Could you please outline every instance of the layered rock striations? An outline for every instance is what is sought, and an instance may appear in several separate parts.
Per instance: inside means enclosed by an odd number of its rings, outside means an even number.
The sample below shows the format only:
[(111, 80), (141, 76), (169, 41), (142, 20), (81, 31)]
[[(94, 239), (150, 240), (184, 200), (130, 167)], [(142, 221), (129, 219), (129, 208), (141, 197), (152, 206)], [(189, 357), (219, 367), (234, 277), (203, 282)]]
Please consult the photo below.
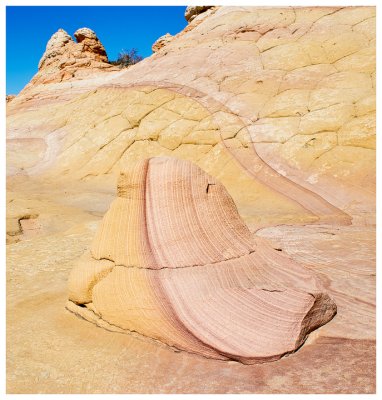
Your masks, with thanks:
[[(127, 70), (111, 71), (108, 64), (98, 61), (110, 73), (102, 74), (100, 69), (89, 67), (79, 68), (72, 79), (53, 85), (43, 84), (37, 79), (8, 105), (8, 137), (13, 142), (32, 137), (42, 142), (46, 149), (45, 153), (30, 151), (31, 162), (22, 164), (15, 154), (12, 171), (30, 175), (45, 173), (53, 177), (84, 178), (103, 175), (117, 176), (124, 162), (157, 155), (171, 155), (192, 160), (208, 172), (221, 178), (240, 206), (242, 195), (258, 199), (272, 197), (279, 204), (289, 205), (281, 214), (295, 216), (304, 221), (338, 219), (339, 209), (348, 214), (363, 214), (374, 201), (375, 163), (375, 9), (371, 7), (256, 8), (246, 7), (222, 7), (202, 13), (160, 51)], [(231, 178), (235, 163), (228, 160), (237, 160), (240, 180), (246, 181), (248, 174), (254, 178), (246, 193)], [(62, 31), (58, 42), (65, 44), (52, 52), (59, 53), (68, 47), (80, 46), (90, 38), (76, 44)], [(55, 67), (53, 77), (61, 79), (74, 68), (74, 64), (60, 69)], [(98, 52), (91, 55), (96, 61), (100, 56)], [(277, 213), (278, 205), (268, 214)], [(255, 195), (260, 190), (265, 197)], [(270, 200), (261, 206), (271, 205)]]
[[(113, 67), (103, 61), (99, 49), (90, 55), (94, 38), (79, 34), (78, 40), (90, 44), (70, 65), (58, 62), (84, 45), (59, 34), (61, 42), (29, 85), (7, 105), (7, 234), (7, 300), (9, 325), (7, 390), (14, 392), (146, 392), (268, 392), (372, 393), (375, 389), (375, 109), (376, 7), (239, 7), (212, 7), (193, 18), (186, 27), (151, 56), (125, 70)], [(225, 186), (253, 236), (253, 253), (238, 257), (249, 262), (246, 270), (240, 263), (240, 273), (226, 256), (221, 262), (212, 250), (207, 253), (210, 264), (156, 270), (148, 267), (168, 264), (168, 255), (163, 262), (152, 261), (152, 246), (143, 246), (144, 240), (127, 238), (130, 251), (118, 251), (99, 236), (107, 227), (96, 232), (97, 225), (115, 197), (117, 178), (148, 158), (161, 156), (191, 161)], [(245, 307), (259, 304), (251, 298), (254, 293), (268, 294), (271, 305), (285, 292), (258, 290), (276, 286), (304, 293), (317, 293), (293, 280), (286, 284), (284, 280), (297, 270), (306, 274), (318, 273), (325, 290), (337, 306), (337, 317), (310, 335), (306, 344), (292, 356), (272, 364), (245, 366), (234, 363), (220, 363), (188, 354), (191, 341), (195, 352), (217, 358), (238, 358), (247, 363), (281, 356), (259, 353), (248, 331), (253, 313), (237, 323), (252, 351), (235, 344), (233, 336), (225, 331), (230, 341), (204, 337), (206, 328), (219, 326), (207, 318), (215, 313), (211, 297), (206, 318), (175, 307), (201, 302), (193, 297), (193, 288), (200, 290), (202, 302), (208, 302), (213, 289), (222, 294), (216, 304), (224, 315), (221, 298), (230, 299), (228, 310), (235, 309), (233, 291), (250, 290), (240, 298)], [(137, 334), (115, 335), (84, 322), (62, 309), (67, 298), (66, 281), (74, 261), (88, 248), (95, 234), (102, 246), (94, 246), (95, 256), (85, 253), (83, 261), (73, 272), (77, 285), (72, 280), (70, 309), (108, 329), (125, 332), (135, 324), (139, 331), (186, 349), (178, 354)], [(151, 306), (122, 324), (120, 314), (112, 314), (113, 301), (134, 311), (143, 301)], [(117, 293), (134, 293), (138, 300), (131, 308), (125, 296), (110, 301), (107, 295), (112, 279)], [(111, 210), (125, 217), (123, 189), (104, 219), (109, 220)], [(257, 273), (263, 264), (252, 265), (252, 259), (262, 255), (267, 271), (275, 271), (264, 286), (267, 275)], [(290, 335), (286, 341), (270, 336), (280, 352), (294, 348)], [(198, 339), (184, 327), (202, 317)], [(135, 226), (140, 238), (147, 229), (135, 218), (122, 226)], [(150, 321), (151, 310), (160, 320), (137, 326), (142, 321)], [(96, 309), (96, 302), (106, 309), (105, 320)], [(143, 268), (115, 265), (127, 261)], [(105, 289), (101, 298), (94, 296), (99, 286)], [(172, 321), (172, 315), (183, 315), (184, 321)], [(305, 299), (300, 296), (296, 307), (303, 307)], [(134, 208), (140, 216), (144, 214), (136, 202)], [(48, 372), (53, 379), (40, 380)], [(122, 329), (112, 325), (111, 320), (121, 324)], [(172, 328), (163, 333), (164, 323)], [(170, 303), (175, 309), (168, 313)]]
[(106, 214), (94, 239), (90, 252), (85, 254), (73, 270), (69, 279), (69, 308), (84, 317), (110, 329), (114, 327), (143, 334), (185, 351), (223, 360), (232, 359), (247, 363), (263, 362), (277, 359), (299, 348), (310, 332), (331, 320), (336, 312), (336, 306), (316, 277), (310, 272), (274, 250), (265, 241), (253, 237), (239, 215), (232, 199), (223, 185), (190, 162), (164, 157), (157, 157), (141, 161), (121, 173), (118, 185), (118, 196)]

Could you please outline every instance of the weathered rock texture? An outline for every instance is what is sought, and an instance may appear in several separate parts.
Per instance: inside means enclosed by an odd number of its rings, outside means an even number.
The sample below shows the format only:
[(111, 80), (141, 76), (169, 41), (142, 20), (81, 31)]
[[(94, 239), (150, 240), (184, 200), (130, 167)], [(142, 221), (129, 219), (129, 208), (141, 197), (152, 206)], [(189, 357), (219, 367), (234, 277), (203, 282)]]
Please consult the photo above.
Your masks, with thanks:
[[(356, 393), (375, 392), (375, 7), (214, 7), (198, 15), (160, 51), (128, 69), (112, 69), (108, 64), (92, 60), (88, 65), (41, 70), (24, 90), (7, 105), (7, 148), (9, 232), (15, 234), (8, 239), (19, 243), (8, 245), (8, 318), (12, 321), (8, 333), (8, 389), (13, 392), (159, 392)], [(274, 363), (248, 366), (210, 360), (184, 352), (176, 353), (141, 336), (114, 334), (85, 323), (64, 310), (67, 277), (78, 257), (88, 248), (100, 221), (114, 197), (118, 175), (143, 159), (163, 155), (193, 162), (225, 186), (251, 232), (299, 263), (320, 274), (320, 279), (338, 307), (336, 318), (312, 333), (299, 351)], [(22, 216), (39, 215), (27, 223)], [(26, 225), (33, 222), (40, 225), (36, 230)], [(64, 47), (82, 45), (69, 41)]]
[(13, 94), (9, 95), (6, 95), (6, 103), (7, 103), (13, 100), (16, 96), (17, 95), (12, 95)]
[(90, 71), (117, 70), (108, 63), (108, 58), (105, 49), (95, 33), (95, 32), (88, 28), (80, 28), (74, 34), (77, 44), (67, 32), (61, 29), (54, 33), (48, 42), (44, 53), (38, 65), (39, 71), (34, 77), (27, 87), (31, 85), (58, 82), (87, 75)]
[(213, 6), (188, 6), (185, 12), (185, 17), (188, 22), (190, 22), (196, 17), (200, 14), (206, 11), (212, 7)]
[(168, 33), (167, 33), (156, 40), (152, 47), (153, 52), (157, 52), (167, 45), (173, 38), (173, 36)]
[(300, 347), (310, 332), (332, 319), (337, 307), (310, 271), (304, 269), (257, 238), (253, 240), (252, 235), (240, 217), (233, 201), (223, 185), (191, 163), (171, 158), (159, 157), (144, 160), (120, 174), (118, 186), (118, 197), (107, 212), (95, 237), (90, 253), (86, 253), (71, 274), (69, 281), (69, 299), (79, 305), (86, 305), (90, 311), (85, 314), (81, 308), (69, 304), (69, 309), (104, 326), (108, 323), (112, 326), (152, 337), (176, 348), (214, 358), (240, 360), (243, 364), (276, 360)]
[[(15, 163), (8, 163), (11, 173), (39, 174), (80, 179), (107, 174), (118, 176), (122, 164), (152, 155), (171, 155), (192, 160), (212, 175), (219, 177), (233, 195), (239, 206), (247, 201), (263, 202), (265, 207), (276, 206), (265, 213), (279, 218), (306, 221), (336, 217), (345, 220), (344, 212), (360, 214), (374, 202), (375, 171), (375, 10), (371, 7), (345, 8), (276, 8), (221, 7), (201, 21), (194, 20), (166, 46), (166, 51), (157, 53), (127, 70), (98, 74), (91, 66), (82, 70), (92, 71), (94, 78), (70, 80), (66, 83), (42, 85), (35, 81), (9, 104), (8, 138), (21, 145), (27, 139), (39, 140), (45, 147), (45, 152), (36, 149), (28, 152), (30, 159), (26, 164), (15, 156)], [(65, 46), (78, 46), (61, 31)], [(242, 190), (244, 181), (250, 185), (246, 191)]]

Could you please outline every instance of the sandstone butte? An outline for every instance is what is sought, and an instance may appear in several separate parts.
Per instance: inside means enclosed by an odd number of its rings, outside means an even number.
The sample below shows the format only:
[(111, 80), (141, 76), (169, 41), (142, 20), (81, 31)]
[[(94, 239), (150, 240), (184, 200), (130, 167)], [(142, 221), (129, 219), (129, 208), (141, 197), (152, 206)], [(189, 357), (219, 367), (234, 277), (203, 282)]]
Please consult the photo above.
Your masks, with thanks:
[[(61, 29), (51, 37), (33, 80), (7, 106), (7, 391), (13, 393), (375, 393), (375, 7), (311, 7), (307, 8), (211, 7), (186, 11), (188, 25), (182, 32), (159, 41), (152, 56), (124, 70), (110, 64), (99, 37), (88, 28), (78, 29), (73, 38)], [(99, 329), (65, 309), (68, 277), (71, 310), (106, 329)], [(147, 165), (149, 188), (141, 188), (139, 170)], [(202, 239), (193, 231), (179, 232), (182, 227), (212, 230)], [(314, 304), (314, 317), (306, 324), (303, 317)], [(105, 236), (106, 231), (120, 231), (126, 238)], [(274, 360), (287, 353), (291, 354), (272, 363), (245, 365), (254, 362)], [(209, 210), (206, 224), (198, 225), (198, 218)], [(148, 209), (147, 225), (143, 225), (143, 205)], [(154, 236), (156, 246), (148, 243), (145, 234)], [(170, 186), (177, 175), (182, 185)], [(219, 212), (228, 212), (228, 218), (220, 218)], [(114, 311), (129, 309), (131, 314)]]

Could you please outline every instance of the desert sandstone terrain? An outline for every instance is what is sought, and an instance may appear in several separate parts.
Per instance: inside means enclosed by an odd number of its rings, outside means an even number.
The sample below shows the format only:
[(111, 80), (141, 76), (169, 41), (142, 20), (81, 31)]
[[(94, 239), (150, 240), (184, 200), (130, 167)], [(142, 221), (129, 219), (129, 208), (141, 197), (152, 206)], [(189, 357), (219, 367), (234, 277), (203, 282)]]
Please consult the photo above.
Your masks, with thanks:
[[(122, 69), (109, 63), (106, 51), (93, 30), (81, 27), (71, 36), (61, 29), (52, 36), (38, 66), (38, 72), (17, 97), (7, 99), (7, 393), (375, 393), (375, 7), (262, 8), (258, 7), (199, 7), (187, 9), (188, 26), (175, 36), (164, 35), (153, 44), (154, 54), (135, 65)], [(244, 359), (187, 351), (187, 346), (171, 346), (154, 335), (106, 329), (66, 303), (79, 294), (77, 289), (71, 292), (67, 282), (80, 259), (88, 254), (99, 232), (102, 219), (119, 195), (117, 184), (120, 174), (147, 160), (184, 160), (200, 168), (229, 193), (246, 228), (241, 228), (262, 248), (286, 261), (279, 265), (302, 265), (336, 305), (336, 315), (325, 319), (296, 350), (274, 361), (246, 364)], [(235, 327), (225, 323), (228, 333), (234, 335)], [(192, 280), (186, 276), (185, 287)]]

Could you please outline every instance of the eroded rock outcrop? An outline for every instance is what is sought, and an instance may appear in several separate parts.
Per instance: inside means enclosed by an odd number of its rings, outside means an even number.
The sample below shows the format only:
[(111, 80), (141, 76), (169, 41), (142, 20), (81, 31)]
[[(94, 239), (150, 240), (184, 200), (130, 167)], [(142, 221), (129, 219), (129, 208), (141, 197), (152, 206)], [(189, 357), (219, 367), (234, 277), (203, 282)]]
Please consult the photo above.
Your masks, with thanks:
[[(53, 177), (80, 179), (104, 175), (118, 175), (123, 162), (158, 155), (171, 155), (192, 160), (209, 173), (222, 179), (239, 205), (256, 201), (268, 216), (277, 214), (278, 222), (319, 219), (332, 222), (340, 212), (330, 207), (320, 205), (323, 201), (349, 214), (363, 214), (374, 201), (375, 181), (375, 9), (371, 7), (331, 7), (295, 8), (219, 7), (202, 13), (160, 51), (131, 68), (103, 74), (99, 69), (81, 68), (74, 72), (74, 77), (55, 85), (33, 84), (8, 105), (8, 112), (18, 114), (8, 118), (8, 138), (24, 146), (32, 136), (45, 144), (46, 151), (26, 149), (31, 160), (21, 162), (17, 152), (8, 151), (15, 163), (11, 171), (27, 174), (45, 173)], [(52, 74), (52, 78), (64, 79), (73, 67), (69, 66)], [(226, 162), (229, 157), (238, 161), (243, 172), (236, 172), (233, 162)], [(255, 179), (242, 190), (248, 171)], [(181, 86), (182, 94), (174, 96), (170, 92), (179, 91)], [(258, 178), (265, 187), (259, 188)]]
[(164, 157), (157, 157), (142, 161), (121, 173), (118, 185), (118, 196), (104, 217), (89, 253), (85, 254), (71, 274), (69, 281), (69, 309), (88, 319), (112, 330), (135, 331), (179, 349), (209, 357), (226, 360), (233, 359), (246, 363), (271, 361), (296, 350), (305, 340), (310, 332), (332, 319), (336, 312), (336, 306), (313, 274), (273, 249), (263, 240), (253, 237), (239, 215), (232, 199), (223, 185), (190, 162)]
[(190, 22), (196, 17), (200, 14), (204, 12), (213, 7), (214, 6), (188, 6), (186, 9), (185, 13), (185, 17), (188, 22)]
[(6, 95), (6, 103), (8, 103), (12, 101), (16, 96), (17, 95), (9, 94), (11, 95)]
[(94, 31), (88, 28), (80, 28), (73, 34), (77, 42), (75, 42), (69, 34), (64, 30), (60, 29), (52, 35), (46, 46), (46, 50), (41, 59), (38, 66), (39, 70), (27, 87), (38, 84), (59, 82), (77, 77), (78, 78), (103, 70), (116, 70), (113, 66), (109, 64), (106, 50), (98, 38)]
[(76, 39), (78, 44), (82, 44), (82, 50), (81, 48), (82, 53), (88, 53), (93, 55), (95, 60), (103, 62), (108, 62), (108, 58), (104, 47), (98, 38), (94, 31), (88, 28), (80, 28), (73, 34)]
[(48, 42), (46, 48), (46, 50), (41, 58), (38, 67), (40, 71), (44, 66), (48, 67), (49, 65), (54, 63), (58, 63), (59, 59), (67, 52), (66, 45), (74, 43), (72, 38), (64, 29), (60, 29), (54, 33)]
[(173, 38), (173, 36), (168, 33), (166, 33), (166, 34), (158, 38), (152, 46), (152, 50), (153, 52), (157, 52), (167, 45), (169, 43), (170, 43)]

